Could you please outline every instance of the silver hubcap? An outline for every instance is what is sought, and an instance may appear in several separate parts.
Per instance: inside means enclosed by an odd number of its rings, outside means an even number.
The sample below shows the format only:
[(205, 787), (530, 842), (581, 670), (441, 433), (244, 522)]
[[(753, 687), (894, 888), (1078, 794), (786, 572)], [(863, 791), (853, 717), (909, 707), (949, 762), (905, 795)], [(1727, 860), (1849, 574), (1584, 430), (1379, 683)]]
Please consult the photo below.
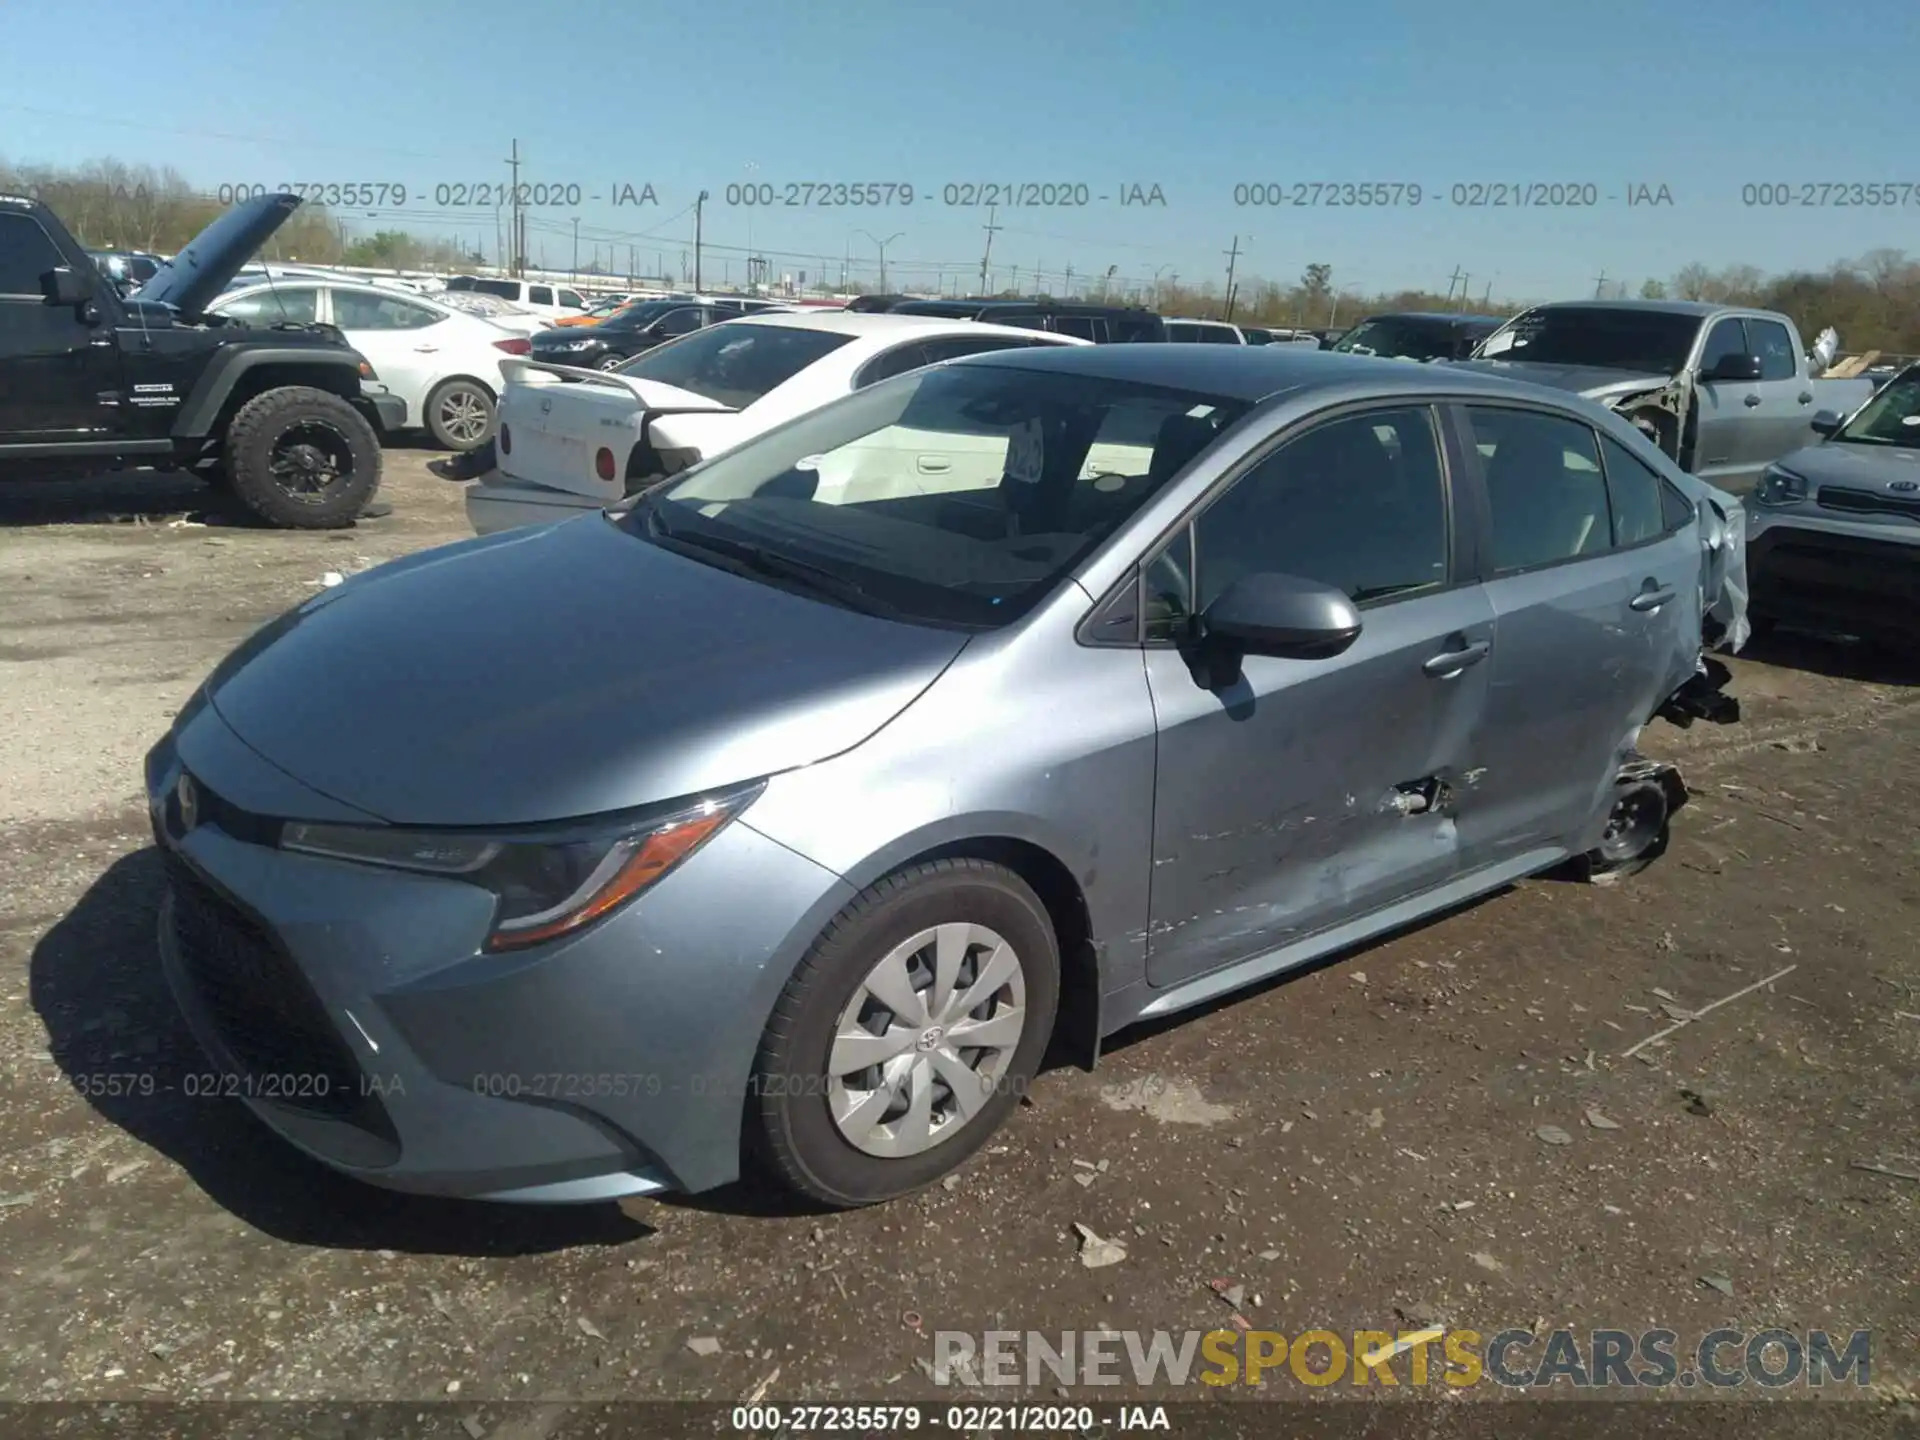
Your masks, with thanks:
[(981, 1112), (1010, 1068), (1026, 1024), (1026, 991), (1023, 965), (1009, 942), (985, 926), (956, 922), (925, 929), (894, 948), (867, 974), (839, 1018), (827, 1066), (829, 1107), (842, 1137), (863, 1152), (888, 1159), (920, 1154), (949, 1139)]
[(488, 408), (483, 397), (470, 390), (457, 389), (445, 393), (439, 405), (439, 415), (443, 430), (448, 436), (461, 443), (476, 443), (485, 437), (489, 423)]

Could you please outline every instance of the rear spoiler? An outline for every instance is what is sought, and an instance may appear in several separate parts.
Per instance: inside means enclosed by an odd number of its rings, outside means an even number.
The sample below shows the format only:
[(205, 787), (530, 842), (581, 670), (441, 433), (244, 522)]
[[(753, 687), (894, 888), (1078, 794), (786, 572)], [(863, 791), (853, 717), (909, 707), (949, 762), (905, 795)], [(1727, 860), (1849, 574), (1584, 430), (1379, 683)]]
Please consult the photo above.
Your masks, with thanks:
[(656, 414), (681, 413), (734, 413), (734, 408), (717, 402), (662, 406), (654, 403), (647, 390), (649, 383), (608, 371), (561, 365), (556, 363), (508, 356), (499, 362), (505, 385), (541, 383), (533, 378), (537, 375), (554, 375), (562, 381), (592, 384), (624, 391), (644, 410)]

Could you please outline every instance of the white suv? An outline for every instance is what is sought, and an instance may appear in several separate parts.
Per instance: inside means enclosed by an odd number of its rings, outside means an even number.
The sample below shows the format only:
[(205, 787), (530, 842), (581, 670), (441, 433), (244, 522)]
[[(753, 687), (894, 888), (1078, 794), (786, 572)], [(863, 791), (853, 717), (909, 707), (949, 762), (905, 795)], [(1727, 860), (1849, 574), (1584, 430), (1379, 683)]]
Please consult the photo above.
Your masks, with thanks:
[(445, 288), (452, 293), (468, 292), (490, 295), (510, 302), (525, 310), (549, 319), (558, 319), (583, 313), (588, 309), (588, 303), (577, 290), (545, 282), (503, 277), (480, 277), (464, 275), (451, 278)]

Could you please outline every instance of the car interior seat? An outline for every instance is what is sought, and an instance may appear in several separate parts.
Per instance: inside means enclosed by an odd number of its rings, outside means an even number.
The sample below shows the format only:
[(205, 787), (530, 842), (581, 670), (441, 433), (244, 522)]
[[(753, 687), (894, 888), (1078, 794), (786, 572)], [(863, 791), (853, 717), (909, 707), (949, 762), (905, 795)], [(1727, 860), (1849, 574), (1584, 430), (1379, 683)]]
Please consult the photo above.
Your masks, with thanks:
[(1604, 550), (1610, 543), (1610, 522), (1604, 480), (1599, 471), (1576, 470), (1568, 467), (1565, 447), (1555, 425), (1516, 416), (1507, 418), (1486, 472), (1496, 567), (1503, 570), (1520, 569)]

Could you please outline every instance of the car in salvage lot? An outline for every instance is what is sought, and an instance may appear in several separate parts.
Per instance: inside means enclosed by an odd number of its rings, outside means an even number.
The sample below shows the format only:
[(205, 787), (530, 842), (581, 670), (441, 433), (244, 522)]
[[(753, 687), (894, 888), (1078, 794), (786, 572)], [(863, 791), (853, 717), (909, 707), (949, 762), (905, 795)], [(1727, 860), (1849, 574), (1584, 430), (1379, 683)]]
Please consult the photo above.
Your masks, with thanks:
[(1920, 645), (1920, 476), (1920, 362), (1893, 375), (1851, 418), (1827, 410), (1816, 416), (1812, 428), (1826, 438), (1775, 461), (1765, 470), (1752, 496), (1748, 540), (1753, 625), (1759, 630), (1785, 619), (1822, 624), (1915, 651)]
[[(635, 488), (688, 467), (808, 410), (904, 371), (969, 354), (1014, 347), (1088, 344), (1069, 337), (961, 320), (823, 311), (723, 319), (601, 374), (531, 361), (509, 362), (500, 436), (491, 456), (498, 469), (483, 473), (488, 456), (475, 455), (466, 506), (477, 533), (548, 521), (614, 504)], [(922, 490), (947, 487), (977, 468), (980, 452), (930, 444), (913, 457), (913, 483)], [(871, 466), (825, 478), (859, 492), (871, 484)], [(899, 484), (898, 473), (881, 459), (888, 483)], [(448, 478), (470, 478), (464, 467)]]
[[(752, 1163), (812, 1201), (847, 1207), (907, 1194), (959, 1166), (1009, 1117), (1056, 1029), (1092, 1064), (1100, 1037), (1282, 973), (1569, 860), (1628, 867), (1656, 852), (1682, 788), (1637, 752), (1641, 729), (1700, 677), (1706, 610), (1738, 581), (1725, 501), (1598, 405), (1489, 376), (1267, 347), (1031, 346), (911, 369), (796, 417), (594, 515), (431, 549), (350, 577), (272, 622), (220, 664), (147, 757), (146, 795), (170, 876), (159, 924), (164, 970), (194, 1033), (223, 1071), (318, 1077), (295, 1092), (244, 1083), (235, 1092), (281, 1136), (344, 1172), (396, 1189), (540, 1203), (714, 1187)], [(927, 435), (1001, 459), (971, 487), (920, 493), (911, 463)], [(864, 500), (820, 486), (850, 451), (897, 457), (903, 483)], [(542, 1076), (604, 1077), (549, 1096)]]
[(405, 401), (410, 423), (423, 425), (439, 445), (452, 450), (474, 449), (492, 436), (503, 360), (531, 353), (529, 339), (479, 316), (441, 304), (429, 297), (400, 293), (371, 285), (339, 281), (265, 285), (228, 291), (208, 308), (214, 313), (255, 326), (320, 323), (334, 325), (373, 366), (386, 388)]

